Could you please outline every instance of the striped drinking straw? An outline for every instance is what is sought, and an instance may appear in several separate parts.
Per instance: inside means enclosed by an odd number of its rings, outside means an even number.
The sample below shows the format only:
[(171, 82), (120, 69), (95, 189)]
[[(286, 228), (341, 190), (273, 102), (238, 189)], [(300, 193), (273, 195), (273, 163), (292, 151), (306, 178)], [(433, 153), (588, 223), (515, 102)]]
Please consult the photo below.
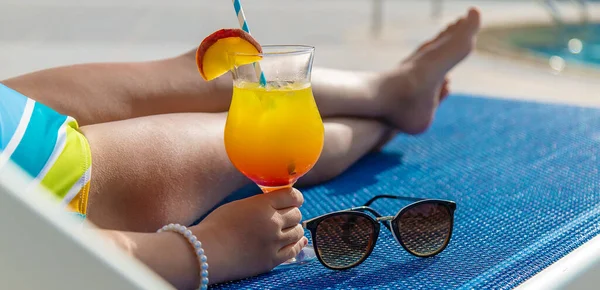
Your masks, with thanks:
[[(249, 34), (251, 34), (247, 23), (246, 18), (241, 5), (240, 0), (232, 0), (235, 11), (239, 22), (240, 28)], [(267, 84), (265, 76), (260, 67), (260, 65), (257, 61), (254, 65), (255, 71), (260, 83), (263, 88)]]

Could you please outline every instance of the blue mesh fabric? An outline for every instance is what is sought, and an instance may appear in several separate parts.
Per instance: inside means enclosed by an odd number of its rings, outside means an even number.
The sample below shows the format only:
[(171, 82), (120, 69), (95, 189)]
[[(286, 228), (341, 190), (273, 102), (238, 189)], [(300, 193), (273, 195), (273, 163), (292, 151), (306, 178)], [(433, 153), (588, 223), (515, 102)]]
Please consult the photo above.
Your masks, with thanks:
[[(388, 193), (410, 196), (449, 199), (457, 202), (454, 233), (448, 248), (438, 256), (425, 259), (412, 256), (403, 250), (383, 227), (375, 250), (367, 261), (358, 267), (345, 271), (328, 270), (318, 262), (292, 269), (275, 271), (268, 274), (232, 283), (217, 285), (214, 289), (477, 289), (485, 288), (502, 289), (513, 288), (600, 233), (600, 177), (597, 153), (600, 148), (600, 110), (586, 108), (459, 96), (451, 96), (440, 109), (433, 126), (427, 133), (419, 136), (399, 136), (389, 143), (382, 152), (367, 156), (340, 177), (324, 185), (304, 189), (306, 204), (301, 208), (305, 218), (362, 204), (374, 195)], [(384, 214), (394, 214), (407, 202), (379, 200), (372, 206)]]

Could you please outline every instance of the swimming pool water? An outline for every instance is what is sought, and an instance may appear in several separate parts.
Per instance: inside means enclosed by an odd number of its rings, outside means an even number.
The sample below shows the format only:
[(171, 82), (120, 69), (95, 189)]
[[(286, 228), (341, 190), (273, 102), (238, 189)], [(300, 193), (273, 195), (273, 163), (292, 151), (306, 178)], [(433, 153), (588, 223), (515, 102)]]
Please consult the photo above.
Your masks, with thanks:
[(550, 60), (564, 61), (567, 65), (571, 63), (583, 64), (600, 68), (600, 23), (583, 25), (570, 25), (562, 27), (555, 27), (538, 31), (539, 34), (553, 34), (551, 41), (540, 42), (538, 41), (527, 41), (527, 37), (512, 42), (515, 46), (528, 50), (531, 53)]

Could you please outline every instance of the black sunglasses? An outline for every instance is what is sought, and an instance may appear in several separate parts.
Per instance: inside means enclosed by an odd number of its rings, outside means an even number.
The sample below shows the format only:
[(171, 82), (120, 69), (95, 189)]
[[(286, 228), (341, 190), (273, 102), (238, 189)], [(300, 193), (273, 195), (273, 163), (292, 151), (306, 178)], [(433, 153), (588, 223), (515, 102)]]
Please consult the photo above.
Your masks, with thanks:
[[(362, 206), (326, 214), (306, 221), (301, 224), (310, 231), (314, 247), (317, 257), (322, 264), (328, 268), (336, 270), (345, 270), (359, 265), (372, 253), (380, 230), (380, 221), (392, 233), (394, 237), (407, 252), (419, 257), (429, 257), (437, 255), (445, 249), (451, 239), (456, 203), (451, 201), (397, 196), (391, 195), (380, 195), (374, 197)], [(369, 206), (375, 201), (384, 198), (404, 200), (415, 202), (403, 208), (394, 216), (383, 216)], [(365, 211), (373, 214), (375, 218), (363, 212)]]

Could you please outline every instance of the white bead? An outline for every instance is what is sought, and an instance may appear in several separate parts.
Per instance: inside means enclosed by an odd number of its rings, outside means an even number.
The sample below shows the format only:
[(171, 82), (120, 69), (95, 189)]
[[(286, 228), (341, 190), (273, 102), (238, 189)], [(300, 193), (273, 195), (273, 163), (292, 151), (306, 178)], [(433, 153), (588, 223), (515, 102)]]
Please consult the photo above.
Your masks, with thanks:
[(199, 241), (195, 241), (193, 244), (194, 248), (197, 249), (201, 248), (202, 246), (201, 242)]
[(208, 277), (208, 271), (207, 270), (203, 270), (201, 271), (201, 275), (204, 279), (204, 277)]
[(192, 232), (189, 230), (185, 230), (184, 235), (185, 237), (189, 239), (192, 235)]
[(201, 269), (202, 270), (208, 270), (208, 266), (209, 267), (207, 263), (205, 261), (203, 264), (202, 262)]
[(194, 236), (192, 235), (189, 240), (193, 245), (197, 240), (196, 236)]
[(197, 250), (196, 253), (199, 257), (200, 256), (204, 255), (204, 250), (201, 248)]
[(208, 258), (204, 255), (201, 255), (200, 257), (200, 261), (202, 261), (202, 263), (206, 263), (207, 259)]
[(202, 278), (201, 282), (203, 285), (207, 285), (209, 281), (208, 282), (208, 278)]

